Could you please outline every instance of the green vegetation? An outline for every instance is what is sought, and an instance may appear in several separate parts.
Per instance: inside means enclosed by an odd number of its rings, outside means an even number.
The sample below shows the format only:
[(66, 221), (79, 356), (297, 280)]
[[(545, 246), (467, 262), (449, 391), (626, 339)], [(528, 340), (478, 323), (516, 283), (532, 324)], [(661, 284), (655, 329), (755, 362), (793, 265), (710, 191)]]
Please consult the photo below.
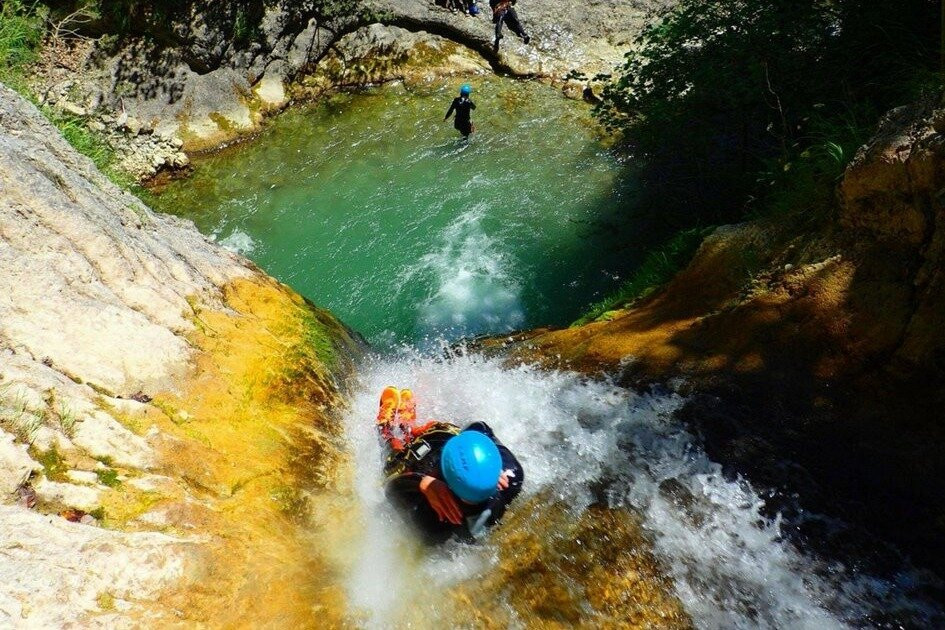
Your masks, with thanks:
[[(605, 124), (624, 133), (636, 157), (646, 160), (650, 186), (663, 175), (662, 192), (667, 192), (664, 209), (678, 212), (684, 206), (711, 221), (738, 219), (746, 204), (766, 204), (771, 181), (761, 176), (775, 159), (783, 169), (814, 147), (831, 142), (842, 147), (866, 139), (879, 116), (889, 108), (915, 98), (926, 87), (937, 60), (936, 2), (929, 0), (878, 3), (867, 0), (685, 0), (639, 36), (638, 49), (628, 55), (620, 74), (608, 85), (597, 113)], [(842, 153), (841, 167), (851, 155)]]
[(112, 467), (114, 463), (112, 458), (107, 455), (99, 456), (95, 457), (96, 460), (108, 467)]
[(28, 64), (35, 60), (45, 29), (45, 12), (26, 7), (21, 0), (7, 0), (0, 7), (0, 80), (6, 81), (10, 75), (19, 72)]
[[(174, 20), (187, 18), (195, 4), (194, 0), (165, 0), (161, 2), (153, 2), (142, 0), (97, 0), (93, 3), (106, 31), (124, 34), (144, 35), (171, 42), (178, 36), (171, 27)], [(219, 3), (204, 12), (204, 17), (230, 36), (231, 41), (238, 47), (247, 47), (260, 32), (259, 28), (267, 8), (280, 4), (280, 0), (240, 0), (235, 2)], [(304, 24), (311, 18), (317, 19), (321, 25), (336, 30), (351, 29), (353, 25), (362, 23), (372, 15), (360, 0), (301, 0), (292, 2), (282, 2), (282, 7), (287, 22)]]
[(75, 425), (77, 421), (77, 417), (75, 411), (70, 407), (60, 404), (55, 408), (55, 414), (58, 418), (60, 427), (65, 435), (70, 438), (73, 438), (75, 433)]
[(650, 252), (639, 267), (635, 270), (629, 279), (613, 294), (601, 301), (590, 306), (588, 312), (571, 325), (577, 326), (596, 321), (610, 311), (628, 306), (638, 299), (649, 295), (661, 285), (666, 283), (689, 262), (705, 236), (712, 229), (692, 228), (678, 233), (664, 245)]
[(96, 598), (96, 602), (99, 608), (103, 612), (111, 612), (116, 610), (115, 602), (115, 598), (109, 591), (102, 591)]
[(61, 482), (68, 481), (66, 474), (69, 468), (55, 446), (52, 446), (49, 450), (41, 451), (31, 449), (31, 456), (42, 465), (45, 477), (50, 480)]
[(818, 216), (833, 211), (835, 185), (858, 147), (869, 138), (879, 117), (889, 109), (942, 89), (938, 67), (938, 0), (869, 1), (864, 0), (681, 0), (642, 33), (618, 74), (610, 79), (595, 113), (607, 127), (622, 134), (626, 149), (640, 166), (641, 193), (637, 215), (649, 213), (651, 221), (668, 233), (774, 214), (791, 213)]
[(110, 488), (115, 488), (121, 485), (121, 481), (119, 480), (117, 471), (112, 468), (106, 468), (102, 469), (97, 469), (95, 473), (98, 479), (101, 484)]
[(44, 410), (31, 408), (28, 398), (21, 392), (11, 392), (12, 385), (9, 384), (0, 388), (0, 426), (4, 426), (7, 430), (11, 432), (22, 442), (28, 444), (32, 444), (36, 432), (44, 423)]
[(116, 169), (117, 155), (102, 135), (89, 129), (82, 118), (40, 105), (38, 98), (31, 90), (27, 79), (30, 64), (36, 61), (42, 43), (50, 28), (61, 29), (61, 22), (50, 22), (50, 9), (37, 2), (26, 4), (20, 0), (9, 0), (0, 7), (0, 81), (18, 92), (39, 107), (44, 114), (60, 131), (65, 139), (82, 154), (90, 158), (102, 172), (118, 185), (134, 192), (135, 186), (134, 180)]

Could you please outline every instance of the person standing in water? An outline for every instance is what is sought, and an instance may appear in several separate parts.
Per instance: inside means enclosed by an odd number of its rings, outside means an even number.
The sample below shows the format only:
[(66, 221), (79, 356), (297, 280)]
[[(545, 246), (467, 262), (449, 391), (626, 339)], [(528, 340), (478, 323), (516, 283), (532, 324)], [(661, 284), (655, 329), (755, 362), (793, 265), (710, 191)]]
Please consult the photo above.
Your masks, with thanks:
[(453, 99), (452, 103), (445, 116), (444, 121), (448, 120), (455, 111), (454, 127), (463, 135), (464, 139), (468, 139), (469, 135), (473, 132), (475, 128), (471, 121), (471, 111), (477, 107), (469, 97), (471, 93), (471, 85), (465, 84), (460, 87), (460, 96)]
[(385, 495), (402, 512), (428, 543), (439, 544), (454, 536), (466, 542), (474, 542), (501, 519), (508, 505), (520, 493), (524, 478), (523, 468), (511, 451), (499, 442), (490, 427), (483, 422), (476, 422), (461, 430), (457, 425), (430, 420), (423, 424), (417, 421), (415, 402), (411, 390), (388, 387), (382, 391), (376, 426), (380, 437), (389, 452), (384, 470), (386, 476)]
[(498, 53), (500, 40), (502, 39), (502, 28), (503, 24), (507, 24), (510, 30), (522, 39), (524, 44), (529, 44), (530, 38), (526, 33), (518, 17), (513, 5), (516, 5), (516, 0), (490, 0), (490, 7), (493, 13), (493, 21), (495, 25), (495, 30), (494, 51)]

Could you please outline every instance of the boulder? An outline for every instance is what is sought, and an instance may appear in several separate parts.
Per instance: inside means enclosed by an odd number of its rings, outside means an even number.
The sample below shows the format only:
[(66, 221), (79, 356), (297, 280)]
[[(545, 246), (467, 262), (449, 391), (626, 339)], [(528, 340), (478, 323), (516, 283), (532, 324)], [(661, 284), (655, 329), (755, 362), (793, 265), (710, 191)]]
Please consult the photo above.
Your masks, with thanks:
[(84, 117), (89, 113), (86, 109), (76, 104), (69, 101), (59, 101), (58, 106), (61, 110), (69, 114), (80, 117)]
[(0, 430), (0, 495), (11, 495), (19, 485), (28, 479), (33, 470), (38, 470), (42, 467), (30, 457), (25, 444), (15, 442), (12, 434)]

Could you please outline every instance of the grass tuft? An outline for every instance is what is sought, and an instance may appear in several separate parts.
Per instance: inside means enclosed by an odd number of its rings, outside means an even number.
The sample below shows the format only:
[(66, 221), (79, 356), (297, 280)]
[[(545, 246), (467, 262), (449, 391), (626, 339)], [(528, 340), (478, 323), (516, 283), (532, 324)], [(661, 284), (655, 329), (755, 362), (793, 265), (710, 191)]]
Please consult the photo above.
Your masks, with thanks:
[(678, 233), (661, 247), (651, 251), (627, 281), (615, 292), (601, 301), (591, 305), (587, 313), (573, 323), (572, 326), (579, 326), (595, 321), (610, 311), (627, 306), (638, 299), (650, 294), (657, 288), (667, 282), (689, 262), (700, 244), (711, 228), (692, 228)]
[(22, 443), (32, 444), (38, 429), (44, 425), (44, 414), (42, 410), (33, 409), (30, 405), (28, 400), (22, 392), (10, 393), (10, 384), (0, 391), (0, 424), (15, 435)]

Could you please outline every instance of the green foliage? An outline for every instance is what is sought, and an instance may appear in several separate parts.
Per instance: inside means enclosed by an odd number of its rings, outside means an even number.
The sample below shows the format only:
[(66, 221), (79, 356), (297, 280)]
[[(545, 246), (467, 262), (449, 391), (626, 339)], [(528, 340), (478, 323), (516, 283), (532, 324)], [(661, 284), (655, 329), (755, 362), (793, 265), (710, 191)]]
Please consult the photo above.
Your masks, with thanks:
[(237, 7), (233, 27), (233, 40), (242, 46), (247, 45), (258, 32), (258, 23), (254, 24), (251, 16), (245, 7)]
[(102, 135), (89, 129), (82, 118), (60, 111), (44, 105), (41, 110), (44, 114), (59, 130), (67, 141), (80, 153), (90, 158), (99, 170), (120, 187), (133, 192), (138, 191), (138, 185), (132, 177), (117, 168), (117, 155), (115, 151)]
[(705, 236), (711, 230), (700, 228), (692, 228), (678, 233), (662, 246), (650, 252), (639, 267), (635, 270), (629, 279), (613, 294), (591, 306), (586, 314), (571, 325), (577, 326), (593, 322), (612, 310), (625, 307), (640, 298), (648, 295), (659, 286), (667, 282), (689, 262)]
[(68, 481), (66, 474), (68, 467), (55, 446), (52, 446), (49, 450), (30, 453), (42, 465), (45, 477), (52, 481)]
[(363, 4), (362, 0), (240, 0), (208, 6), (192, 0), (164, 0), (160, 3), (143, 0), (97, 0), (97, 9), (109, 31), (119, 33), (149, 36), (162, 41), (173, 41), (178, 37), (171, 25), (176, 21), (190, 22), (189, 16), (196, 10), (200, 9), (207, 23), (229, 35), (232, 42), (240, 47), (246, 46), (260, 34), (259, 27), (267, 9), (277, 6), (281, 8), (286, 22), (304, 25), (311, 18), (315, 18), (323, 26), (336, 29), (364, 21), (369, 17), (369, 11)]
[(767, 215), (781, 215), (799, 212), (809, 213), (819, 216), (829, 213), (835, 205), (835, 187), (842, 177), (846, 166), (869, 135), (872, 129), (873, 116), (871, 110), (855, 111), (851, 108), (848, 112), (835, 114), (829, 118), (814, 114), (806, 123), (809, 130), (798, 143), (803, 149), (799, 149), (786, 158), (780, 156), (766, 160), (759, 169), (757, 183), (762, 192), (763, 203), (750, 203), (747, 207), (749, 219)]
[(105, 171), (111, 167), (115, 159), (114, 152), (104, 140), (89, 129), (81, 118), (43, 106), (42, 110), (45, 116), (58, 128), (65, 139), (82, 154), (90, 158), (100, 170)]
[[(9, 0), (0, 7), (0, 80), (39, 107), (38, 100), (30, 89), (26, 76), (29, 64), (36, 60), (47, 26), (49, 11), (46, 7), (38, 3), (27, 5), (20, 0)], [(81, 153), (90, 158), (103, 173), (119, 186), (134, 191), (137, 186), (133, 179), (115, 168), (117, 157), (114, 151), (101, 135), (87, 128), (83, 119), (42, 105), (41, 111), (60, 131), (66, 140)]]
[[(929, 86), (928, 78), (937, 58), (937, 1), (876, 2), (871, 0), (683, 0), (643, 32), (618, 75), (608, 85), (596, 113), (607, 126), (623, 133), (635, 158), (645, 162), (643, 182), (649, 192), (645, 203), (655, 203), (675, 224), (715, 223), (740, 219), (747, 203), (764, 206), (772, 190), (769, 173), (775, 161), (789, 172), (801, 155), (825, 157), (818, 167), (827, 167), (831, 158), (842, 167), (853, 153), (850, 147), (864, 141), (877, 117), (887, 109), (915, 97), (915, 90)], [(857, 113), (853, 136), (845, 124), (852, 110)], [(828, 183), (837, 169), (823, 168)], [(837, 137), (824, 136), (831, 128), (841, 132)]]
[(113, 460), (109, 455), (99, 456), (95, 457), (96, 460), (109, 467), (113, 466)]
[(77, 421), (77, 417), (75, 411), (70, 407), (60, 405), (57, 410), (57, 414), (60, 426), (64, 434), (70, 438), (74, 437), (75, 429), (75, 425)]
[(94, 472), (98, 478), (99, 482), (103, 485), (111, 488), (115, 488), (121, 485), (121, 481), (119, 480), (117, 471), (112, 468), (105, 468), (103, 469), (98, 469)]
[[(624, 138), (624, 149), (638, 168), (640, 191), (632, 212), (635, 223), (647, 218), (652, 233), (683, 231), (693, 226), (718, 224), (774, 214), (807, 213), (818, 217), (835, 209), (835, 186), (859, 146), (869, 138), (881, 113), (926, 93), (942, 91), (942, 80), (938, 70), (938, 0), (879, 2), (872, 0), (680, 0), (645, 29), (619, 71), (608, 81), (595, 113), (604, 124)], [(670, 278), (684, 256), (677, 256), (673, 241), (651, 254), (617, 294), (593, 307), (585, 322), (640, 295), (646, 288)]]
[(23, 443), (32, 444), (37, 430), (44, 425), (44, 410), (31, 407), (29, 400), (22, 391), (12, 391), (12, 384), (8, 384), (0, 388), (0, 426), (11, 432)]
[(20, 0), (6, 0), (0, 7), (0, 81), (7, 83), (20, 83), (16, 79), (24, 67), (35, 60), (45, 30), (46, 8), (34, 4), (27, 6)]

